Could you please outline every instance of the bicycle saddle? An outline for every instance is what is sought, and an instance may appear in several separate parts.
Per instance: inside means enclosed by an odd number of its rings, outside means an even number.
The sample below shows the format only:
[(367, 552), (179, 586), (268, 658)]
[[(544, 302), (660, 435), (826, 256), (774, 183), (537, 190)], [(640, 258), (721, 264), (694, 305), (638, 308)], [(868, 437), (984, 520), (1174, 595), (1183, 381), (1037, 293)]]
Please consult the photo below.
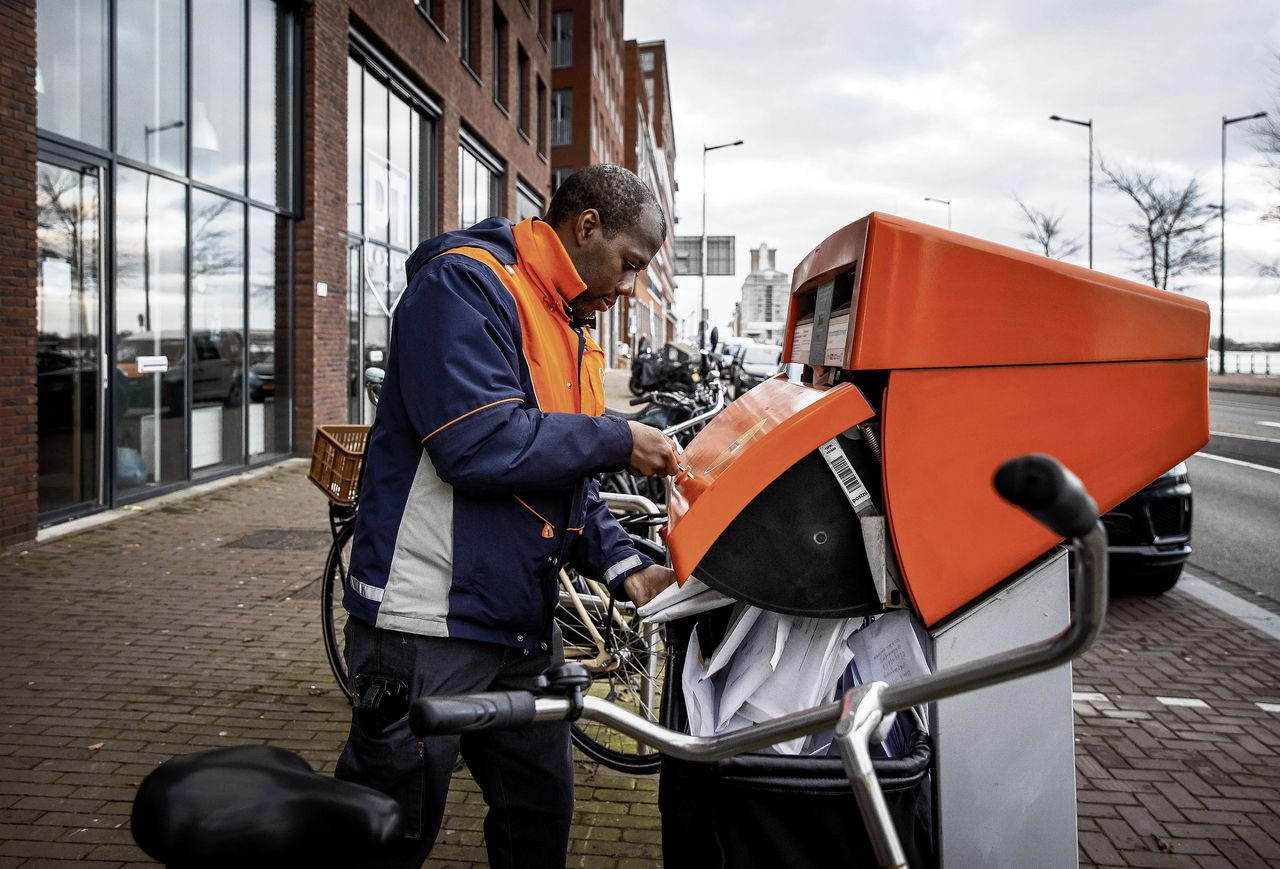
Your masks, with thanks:
[(403, 818), (399, 804), (379, 791), (317, 774), (300, 756), (271, 746), (239, 746), (206, 751), (174, 758), (162, 764), (144, 779), (134, 800), (131, 826), (135, 841), (152, 858), (173, 867), (222, 867), (234, 865), (296, 865), (353, 866), (370, 860), (403, 836)]

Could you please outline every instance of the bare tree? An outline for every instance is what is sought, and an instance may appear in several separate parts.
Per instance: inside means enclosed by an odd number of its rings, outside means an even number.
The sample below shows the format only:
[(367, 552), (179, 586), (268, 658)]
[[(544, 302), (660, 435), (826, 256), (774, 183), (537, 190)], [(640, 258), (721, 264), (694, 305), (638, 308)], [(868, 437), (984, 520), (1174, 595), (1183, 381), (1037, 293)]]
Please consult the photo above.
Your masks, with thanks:
[[(1274, 55), (1272, 64), (1274, 75), (1274, 97), (1266, 117), (1250, 125), (1256, 147), (1273, 170), (1272, 185), (1280, 192), (1280, 51)], [(1258, 265), (1259, 276), (1270, 278), (1280, 277), (1280, 258), (1271, 262)], [(1263, 221), (1280, 221), (1280, 204), (1272, 207), (1261, 216)]]
[(1013, 197), (1018, 206), (1030, 224), (1030, 229), (1022, 234), (1021, 238), (1036, 245), (1046, 257), (1064, 259), (1077, 253), (1080, 249), (1081, 245), (1078, 239), (1062, 239), (1061, 222), (1064, 216), (1051, 212), (1045, 212), (1028, 205), (1015, 193)]
[(1195, 178), (1180, 187), (1151, 173), (1108, 166), (1102, 162), (1100, 168), (1108, 186), (1128, 197), (1140, 211), (1141, 218), (1124, 226), (1132, 242), (1124, 251), (1135, 264), (1134, 272), (1161, 289), (1181, 291), (1182, 287), (1170, 285), (1170, 281), (1183, 276), (1207, 271), (1215, 261), (1208, 227), (1213, 218)]

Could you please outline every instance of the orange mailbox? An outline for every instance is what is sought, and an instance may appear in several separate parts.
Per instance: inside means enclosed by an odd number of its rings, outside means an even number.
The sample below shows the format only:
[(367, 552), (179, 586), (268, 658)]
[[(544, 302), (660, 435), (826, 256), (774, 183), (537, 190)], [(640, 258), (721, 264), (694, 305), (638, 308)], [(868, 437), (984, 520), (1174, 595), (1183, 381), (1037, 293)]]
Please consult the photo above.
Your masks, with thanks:
[(810, 615), (847, 615), (880, 610), (887, 599), (878, 583), (877, 561), (906, 594), (923, 623), (931, 625), (977, 600), (1056, 543), (1048, 531), (999, 498), (989, 482), (999, 463), (1028, 451), (1053, 454), (1078, 475), (1105, 511), (1208, 442), (1207, 373), (1208, 307), (1201, 302), (1073, 265), (884, 214), (873, 213), (833, 234), (807, 256), (794, 273), (783, 359), (804, 366), (802, 378), (775, 377), (745, 395), (710, 423), (686, 451), (687, 472), (676, 479), (671, 497), (669, 543), (680, 582), (694, 574), (728, 594), (775, 610)]

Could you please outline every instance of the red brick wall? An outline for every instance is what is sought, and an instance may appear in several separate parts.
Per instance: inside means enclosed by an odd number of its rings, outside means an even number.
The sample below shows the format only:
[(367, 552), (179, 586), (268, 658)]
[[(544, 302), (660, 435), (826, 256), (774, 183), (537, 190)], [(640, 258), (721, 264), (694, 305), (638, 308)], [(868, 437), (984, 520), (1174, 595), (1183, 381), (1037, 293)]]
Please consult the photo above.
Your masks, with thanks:
[(35, 181), (36, 175), (35, 0), (0, 0), (0, 42), (6, 47), (0, 54), (0, 222), (4, 225), (0, 237), (0, 489), (0, 545), (33, 539), (37, 528), (36, 358), (37, 330), (36, 280), (37, 255)]

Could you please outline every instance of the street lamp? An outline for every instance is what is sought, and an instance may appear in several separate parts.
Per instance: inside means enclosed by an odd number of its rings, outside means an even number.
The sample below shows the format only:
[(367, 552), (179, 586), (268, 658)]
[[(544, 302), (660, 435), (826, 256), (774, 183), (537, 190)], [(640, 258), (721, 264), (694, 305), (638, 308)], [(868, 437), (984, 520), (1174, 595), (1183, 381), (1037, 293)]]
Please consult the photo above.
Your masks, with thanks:
[(1093, 269), (1093, 210), (1092, 206), (1093, 182), (1093, 158), (1094, 152), (1092, 119), (1083, 121), (1066, 118), (1055, 114), (1050, 116), (1051, 121), (1068, 123), (1083, 126), (1088, 128), (1089, 159), (1088, 196), (1088, 262), (1089, 268)]
[(1219, 375), (1225, 375), (1225, 231), (1226, 191), (1225, 187), (1226, 137), (1227, 127), (1233, 124), (1265, 117), (1267, 113), (1263, 110), (1252, 114), (1230, 118), (1222, 115), (1221, 138), (1221, 198), (1218, 209), (1220, 217), (1220, 296)]
[(703, 173), (701, 250), (700, 255), (701, 263), (700, 267), (701, 279), (698, 316), (698, 344), (699, 350), (703, 349), (706, 328), (705, 303), (705, 282), (707, 267), (706, 203), (706, 158), (708, 152), (725, 148), (743, 145), (743, 140), (738, 140), (733, 142), (710, 146), (704, 144), (702, 166)]
[(951, 201), (943, 199), (931, 197), (924, 197), (924, 201), (928, 201), (943, 204), (947, 206), (948, 221), (947, 226), (949, 230), (952, 228), (952, 222)]

